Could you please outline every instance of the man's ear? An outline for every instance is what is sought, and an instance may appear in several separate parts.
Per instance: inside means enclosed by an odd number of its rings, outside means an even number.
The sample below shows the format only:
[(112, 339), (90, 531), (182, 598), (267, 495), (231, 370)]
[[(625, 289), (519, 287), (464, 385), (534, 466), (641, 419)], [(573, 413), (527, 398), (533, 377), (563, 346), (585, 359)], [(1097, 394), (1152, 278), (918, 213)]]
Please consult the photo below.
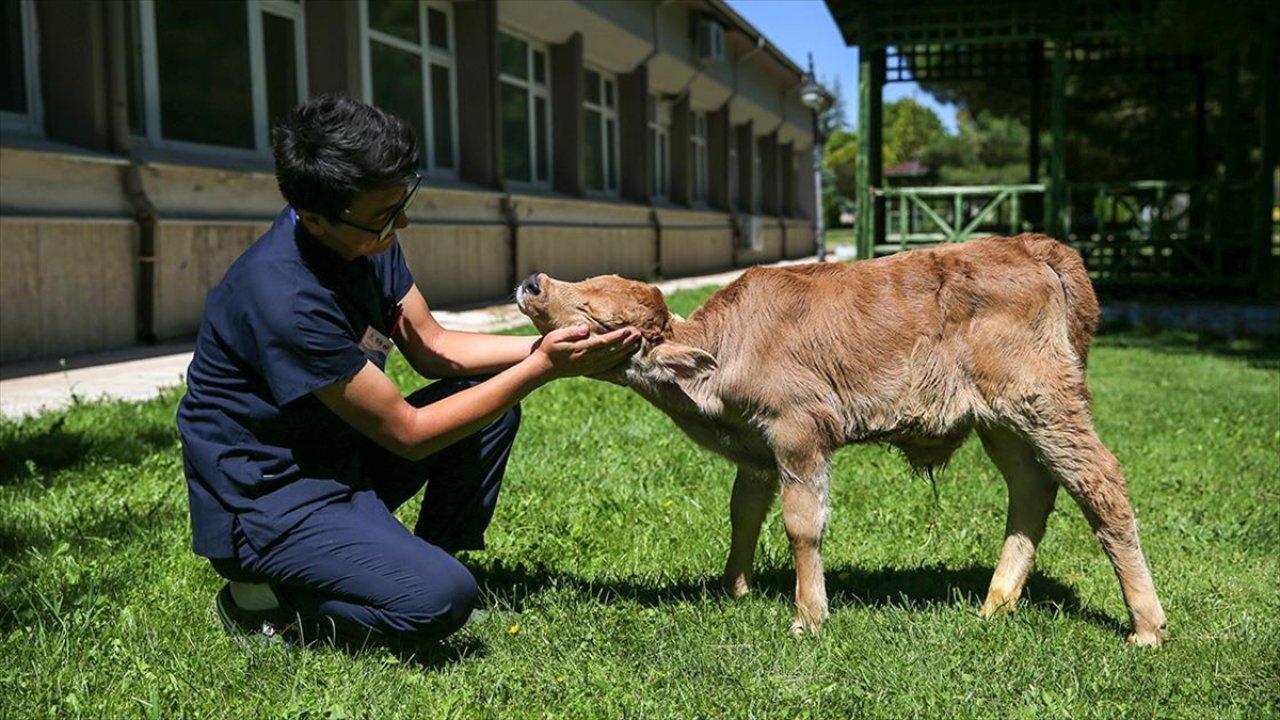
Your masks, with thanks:
[(320, 237), (325, 234), (325, 224), (322, 220), (322, 216), (317, 213), (299, 210), (297, 213), (299, 219), (304, 225), (309, 233), (314, 237)]
[(670, 342), (665, 342), (650, 350), (647, 358), (654, 370), (655, 379), (676, 382), (686, 382), (703, 378), (716, 370), (718, 366), (715, 357), (701, 349)]

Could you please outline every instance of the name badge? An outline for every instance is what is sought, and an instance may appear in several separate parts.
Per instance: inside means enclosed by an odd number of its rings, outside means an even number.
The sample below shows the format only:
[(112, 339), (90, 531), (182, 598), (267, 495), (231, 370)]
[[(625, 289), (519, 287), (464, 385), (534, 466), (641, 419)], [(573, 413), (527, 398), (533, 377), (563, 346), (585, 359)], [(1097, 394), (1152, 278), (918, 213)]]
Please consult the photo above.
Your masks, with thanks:
[(393, 342), (376, 330), (373, 326), (369, 326), (366, 330), (359, 344), (362, 351), (367, 355), (380, 357), (383, 360), (394, 346)]

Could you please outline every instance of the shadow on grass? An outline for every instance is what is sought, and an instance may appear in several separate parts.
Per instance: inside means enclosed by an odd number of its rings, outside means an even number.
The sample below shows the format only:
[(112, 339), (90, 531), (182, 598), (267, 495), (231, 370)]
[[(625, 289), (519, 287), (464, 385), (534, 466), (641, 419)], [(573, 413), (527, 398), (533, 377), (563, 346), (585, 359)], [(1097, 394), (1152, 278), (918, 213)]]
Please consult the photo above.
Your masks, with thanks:
[[(72, 525), (53, 525), (32, 529), (20, 529), (7, 524), (0, 525), (0, 568), (7, 561), (13, 560), (30, 551), (46, 552), (62, 543), (67, 545), (61, 552), (75, 552), (78, 557), (86, 555), (79, 548), (89, 548), (89, 555), (96, 555), (101, 547), (110, 553), (126, 552), (128, 545), (137, 541), (154, 542), (156, 529), (184, 522), (187, 514), (185, 507), (161, 501), (149, 506), (125, 506), (95, 518), (88, 522)], [(18, 566), (10, 568), (8, 572), (17, 573), (22, 569)], [(15, 580), (21, 580), (20, 574)]]
[(1095, 338), (1095, 347), (1131, 349), (1140, 349), (1171, 355), (1209, 354), (1246, 361), (1253, 368), (1275, 370), (1280, 369), (1280, 338), (1239, 338), (1231, 339), (1190, 332), (1146, 329), (1103, 329)]
[(407, 642), (401, 643), (386, 639), (374, 639), (370, 636), (358, 637), (336, 635), (330, 630), (321, 629), (321, 624), (311, 622), (312, 629), (302, 637), (291, 632), (290, 649), (303, 652), (336, 652), (358, 660), (376, 660), (385, 652), (406, 668), (428, 672), (449, 667), (470, 659), (483, 658), (487, 653), (487, 645), (480, 639), (462, 632), (438, 641)]
[[(158, 570), (153, 563), (118, 563), (116, 559), (126, 545), (136, 541), (155, 542), (155, 528), (178, 520), (177, 509), (158, 504), (138, 513), (109, 515), (79, 528), (73, 533), (60, 533), (56, 527), (46, 531), (24, 532), (0, 526), (0, 575), (5, 581), (0, 587), (0, 636), (20, 627), (62, 625), (70, 614), (82, 617), (91, 612), (116, 613), (130, 591), (154, 584)], [(40, 577), (50, 564), (60, 563), (68, 558), (73, 560), (50, 581)], [(43, 555), (28, 562), (13, 561), (30, 550), (41, 551)], [(95, 546), (93, 540), (108, 540), (109, 544)]]
[[(833, 612), (842, 606), (917, 610), (960, 602), (972, 605), (976, 611), (985, 595), (993, 570), (990, 566), (975, 565), (953, 568), (941, 564), (921, 567), (869, 569), (850, 566), (829, 568), (826, 573), (828, 597)], [(718, 577), (704, 577), (669, 583), (625, 580), (596, 582), (540, 567), (504, 567), (500, 563), (473, 568), (482, 590), (521, 611), (531, 597), (551, 588), (567, 588), (605, 604), (622, 601), (648, 606), (696, 602), (722, 596)], [(1028, 581), (1023, 603), (1029, 607), (1055, 611), (1091, 623), (1122, 637), (1127, 631), (1120, 622), (1097, 610), (1084, 605), (1071, 587), (1036, 570)], [(768, 567), (757, 570), (751, 592), (777, 602), (792, 603), (795, 578), (791, 568)]]
[(147, 423), (144, 417), (140, 423), (113, 422), (108, 430), (98, 427), (90, 429), (67, 429), (67, 415), (59, 415), (52, 418), (0, 425), (0, 485), (9, 485), (28, 477), (34, 472), (51, 473), (91, 461), (107, 463), (134, 463), (177, 441), (176, 429), (171, 423), (166, 425)]

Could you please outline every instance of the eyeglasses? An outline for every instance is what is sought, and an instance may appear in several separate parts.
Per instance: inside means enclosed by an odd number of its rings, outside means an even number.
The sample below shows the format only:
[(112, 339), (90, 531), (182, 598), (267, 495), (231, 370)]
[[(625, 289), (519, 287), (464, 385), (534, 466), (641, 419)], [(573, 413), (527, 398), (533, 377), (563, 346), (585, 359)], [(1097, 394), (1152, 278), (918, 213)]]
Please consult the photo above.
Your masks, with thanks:
[[(397, 206), (393, 209), (384, 225), (378, 229), (368, 227), (347, 220), (341, 217), (336, 218), (336, 221), (363, 231), (377, 235), (379, 242), (383, 241), (393, 232), (396, 220), (408, 207), (416, 194), (422, 180), (421, 176), (415, 173), (411, 183), (407, 187), (407, 191), (404, 197)], [(343, 210), (344, 214), (350, 210)]]

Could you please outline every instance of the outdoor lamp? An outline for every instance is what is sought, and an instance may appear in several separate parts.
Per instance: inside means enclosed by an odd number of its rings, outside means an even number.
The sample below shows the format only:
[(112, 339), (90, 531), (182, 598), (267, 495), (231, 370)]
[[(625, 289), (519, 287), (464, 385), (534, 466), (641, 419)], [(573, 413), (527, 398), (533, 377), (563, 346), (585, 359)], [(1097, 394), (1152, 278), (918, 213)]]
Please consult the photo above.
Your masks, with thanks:
[(816, 78), (812, 75), (812, 67), (809, 72), (804, 77), (805, 83), (801, 91), (801, 101), (808, 108), (815, 112), (821, 113), (829, 103), (827, 95), (823, 88), (816, 82)]
[(818, 83), (814, 69), (812, 53), (809, 53), (809, 68), (802, 78), (803, 84), (800, 91), (801, 102), (812, 111), (814, 194), (814, 237), (816, 258), (820, 262), (825, 261), (825, 238), (823, 214), (821, 165), (823, 156), (823, 145), (825, 140), (822, 136), (822, 128), (818, 117), (834, 102), (832, 96)]

